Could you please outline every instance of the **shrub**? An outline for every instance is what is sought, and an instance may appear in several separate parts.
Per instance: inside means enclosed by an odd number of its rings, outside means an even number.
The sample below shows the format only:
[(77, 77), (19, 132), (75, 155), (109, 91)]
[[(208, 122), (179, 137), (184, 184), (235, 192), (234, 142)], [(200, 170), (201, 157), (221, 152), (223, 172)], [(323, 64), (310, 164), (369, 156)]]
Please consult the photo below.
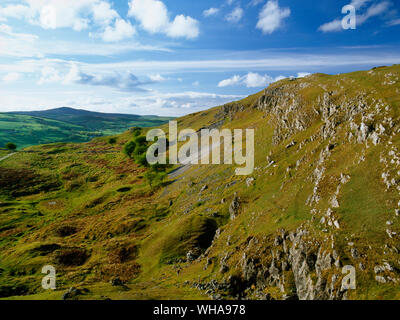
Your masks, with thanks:
[(147, 140), (145, 136), (139, 136), (135, 138), (134, 141), (138, 146), (146, 146), (147, 144)]
[(14, 150), (13, 151), (17, 149), (17, 146), (13, 143), (9, 142), (11, 143), (8, 143), (5, 145), (6, 149), (10, 150)]
[(114, 144), (118, 141), (117, 140), (115, 137), (112, 137), (108, 139), (108, 143), (113, 145)]
[(132, 132), (134, 137), (136, 137), (140, 135), (141, 133), (141, 128), (137, 127), (133, 127), (132, 129), (131, 127), (131, 132)]
[(142, 166), (146, 167), (148, 166), (147, 157), (146, 159), (146, 155), (145, 153), (140, 155), (139, 155), (135, 157), (135, 159), (136, 163)]
[(130, 157), (132, 157), (132, 155), (136, 147), (136, 143), (133, 141), (131, 141), (126, 144), (125, 143), (124, 149), (124, 153)]
[(161, 186), (167, 175), (165, 172), (156, 172), (152, 170), (147, 171), (144, 176), (151, 189), (155, 189)]
[(136, 145), (136, 147), (134, 151), (133, 150), (133, 155), (136, 157), (138, 157), (144, 154), (144, 156), (147, 152), (147, 148), (148, 149), (146, 146), (140, 146)]

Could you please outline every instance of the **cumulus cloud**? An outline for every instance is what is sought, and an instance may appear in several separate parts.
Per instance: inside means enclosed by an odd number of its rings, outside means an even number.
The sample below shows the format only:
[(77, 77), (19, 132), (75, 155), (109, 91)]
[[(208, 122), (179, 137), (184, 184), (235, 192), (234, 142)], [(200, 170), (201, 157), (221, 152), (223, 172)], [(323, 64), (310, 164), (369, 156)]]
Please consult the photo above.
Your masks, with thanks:
[(308, 76), (312, 74), (311, 73), (305, 72), (300, 72), (297, 74), (297, 78), (303, 78)]
[(78, 84), (96, 86), (102, 86), (109, 87), (117, 89), (124, 91), (148, 91), (145, 89), (141, 88), (141, 86), (152, 82), (144, 82), (139, 80), (133, 73), (129, 72), (114, 72), (94, 74), (82, 71), (76, 64), (72, 64), (70, 71), (66, 75), (63, 80), (63, 84)]
[(103, 25), (108, 25), (115, 19), (119, 18), (119, 14), (111, 7), (110, 3), (103, 1), (94, 4), (92, 8), (93, 12), (93, 18), (96, 23)]
[(243, 76), (235, 75), (233, 77), (223, 80), (219, 82), (218, 87), (223, 87), (239, 85), (244, 85), (249, 88), (262, 87), (274, 81), (270, 76), (266, 75), (261, 75), (257, 73), (249, 72), (249, 73)]
[(244, 12), (242, 8), (240, 7), (236, 7), (234, 10), (227, 15), (226, 14), (225, 20), (229, 22), (236, 23), (237, 23), (242, 19)]
[(161, 75), (159, 74), (152, 74), (148, 76), (151, 81), (156, 82), (160, 82), (168, 80)]
[(169, 17), (169, 13), (167, 7), (162, 1), (156, 0), (131, 0), (129, 3), (129, 10), (128, 15), (137, 20), (145, 31), (152, 33), (163, 33), (170, 37), (175, 38), (181, 37), (190, 39), (197, 38), (199, 34), (199, 22), (190, 16), (178, 15), (171, 21)]
[(95, 26), (100, 29), (94, 34), (97, 34), (106, 41), (111, 42), (119, 41), (126, 38), (133, 36), (134, 32), (130, 22), (123, 20), (112, 6), (108, 0), (71, 0), (67, 1), (53, 0), (23, 0), (25, 5), (8, 5), (4, 7), (0, 7), (0, 19), (4, 20), (9, 18), (24, 19), (29, 23), (34, 25), (38, 25), (44, 29), (71, 28), (76, 31), (81, 31), (93, 26)]
[(223, 80), (218, 83), (218, 87), (224, 87), (237, 85), (241, 83), (242, 79), (243, 78), (238, 75), (234, 75), (233, 77), (226, 79)]
[(203, 16), (208, 17), (217, 15), (219, 13), (220, 9), (212, 7), (208, 9), (203, 11)]
[(59, 71), (52, 67), (48, 66), (46, 67), (44, 67), (41, 72), (41, 76), (38, 82), (39, 85), (50, 83), (50, 84), (55, 83), (62, 81), (62, 77), (59, 72)]
[(273, 0), (269, 0), (264, 6), (259, 14), (259, 18), (257, 23), (256, 28), (260, 29), (265, 34), (270, 34), (279, 28), (282, 24), (284, 19), (288, 18), (290, 16), (291, 12), (290, 8), (283, 8), (279, 7), (278, 1)]
[[(288, 78), (284, 76), (278, 76), (274, 78), (266, 74), (262, 75), (258, 73), (250, 72), (243, 76), (235, 75), (233, 77), (223, 80), (219, 82), (218, 87), (239, 86), (245, 86), (249, 88), (264, 87), (271, 83)], [(289, 77), (292, 78), (301, 78), (311, 75), (307, 72), (299, 72), (296, 77)]]
[[(150, 113), (158, 112), (156, 114), (182, 115), (187, 113), (188, 108), (192, 112), (203, 110), (216, 105), (220, 105), (244, 97), (240, 95), (224, 95), (206, 92), (186, 91), (188, 92), (172, 93), (167, 93), (151, 92), (147, 97), (135, 97), (130, 100), (134, 107), (139, 109), (143, 107), (143, 110), (153, 110)], [(144, 111), (145, 114), (149, 114), (150, 111)]]
[[(371, 5), (361, 14), (356, 16), (356, 20), (357, 26), (361, 26), (363, 24), (368, 20), (373, 17), (378, 16), (388, 11), (390, 5), (390, 1), (380, 1), (382, 2), (375, 3)], [(318, 30), (325, 32), (336, 32), (343, 31), (342, 20), (338, 18), (332, 21), (326, 23), (320, 26)], [(354, 6), (358, 10), (366, 6), (371, 0), (351, 0), (353, 1), (349, 4)]]
[(173, 38), (179, 38), (179, 37), (191, 39), (197, 38), (199, 34), (199, 25), (198, 21), (188, 16), (181, 15), (177, 15), (174, 20), (169, 26), (167, 30), (167, 35)]
[(129, 21), (128, 22), (122, 19), (117, 19), (115, 22), (114, 26), (107, 26), (102, 34), (100, 35), (102, 39), (106, 42), (117, 42), (127, 38), (131, 38), (136, 32), (135, 28), (133, 27)]

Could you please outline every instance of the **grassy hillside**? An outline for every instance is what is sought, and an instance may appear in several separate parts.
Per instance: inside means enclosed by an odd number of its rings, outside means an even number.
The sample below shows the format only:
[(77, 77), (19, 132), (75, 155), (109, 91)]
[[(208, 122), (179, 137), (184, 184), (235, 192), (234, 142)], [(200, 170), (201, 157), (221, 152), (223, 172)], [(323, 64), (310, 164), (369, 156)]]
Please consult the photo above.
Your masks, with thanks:
[[(333, 76), (317, 74), (302, 79), (278, 81), (252, 97), (178, 119), (179, 127), (196, 129), (216, 125), (226, 128), (255, 128), (255, 170), (252, 176), (236, 176), (232, 165), (195, 165), (157, 190), (149, 187), (144, 178), (146, 169), (137, 165), (122, 152), (124, 144), (132, 139), (132, 132), (124, 132), (113, 146), (103, 137), (84, 144), (57, 144), (33, 147), (0, 163), (0, 296), (7, 299), (60, 299), (69, 287), (79, 288), (72, 299), (227, 299), (238, 298), (261, 299), (399, 299), (400, 263), (399, 259), (400, 241), (400, 167), (400, 65)], [(48, 292), (41, 288), (41, 268), (49, 263), (57, 269), (57, 290)], [(356, 289), (342, 289), (343, 266), (353, 266), (356, 272)]]
[(4, 113), (0, 113), (0, 146), (4, 146), (7, 142), (12, 142), (18, 145), (19, 149), (28, 146), (60, 142), (86, 142), (96, 137), (107, 135), (112, 135), (119, 134), (134, 126), (145, 127), (150, 127), (157, 126), (166, 122), (171, 118), (153, 116), (146, 116), (115, 114), (108, 114), (68, 108), (61, 108), (45, 111)]

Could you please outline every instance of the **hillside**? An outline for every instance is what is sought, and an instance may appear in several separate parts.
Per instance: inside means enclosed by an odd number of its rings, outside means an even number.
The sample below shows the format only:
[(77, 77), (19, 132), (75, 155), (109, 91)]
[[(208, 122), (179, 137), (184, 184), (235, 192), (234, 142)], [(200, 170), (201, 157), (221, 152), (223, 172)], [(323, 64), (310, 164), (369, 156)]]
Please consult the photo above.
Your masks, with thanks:
[(0, 113), (0, 146), (4, 146), (5, 143), (12, 142), (16, 144), (21, 148), (34, 145), (62, 142), (85, 142), (89, 141), (95, 137), (119, 134), (134, 126), (147, 127), (151, 127), (160, 125), (171, 119), (166, 117), (130, 115), (126, 114), (117, 114), (93, 112), (83, 110), (68, 108), (59, 108), (42, 111)]
[[(338, 75), (316, 74), (297, 80), (285, 79), (272, 84), (265, 90), (248, 98), (178, 119), (179, 129), (209, 127), (255, 129), (255, 172), (250, 176), (235, 176), (233, 165), (194, 165), (178, 177), (173, 177), (159, 189), (152, 189), (145, 181), (145, 170), (122, 153), (123, 146), (132, 139), (132, 132), (128, 131), (118, 136), (116, 144), (110, 145), (105, 137), (80, 144), (57, 144), (31, 147), (0, 162), (0, 297), (8, 299), (60, 299), (69, 288), (76, 287), (63, 298), (78, 299), (355, 299), (399, 299), (400, 265), (400, 79), (400, 65)], [(41, 268), (49, 263), (57, 269), (57, 291), (46, 291), (41, 288)], [(343, 266), (353, 266), (356, 272), (356, 289), (342, 289)]]

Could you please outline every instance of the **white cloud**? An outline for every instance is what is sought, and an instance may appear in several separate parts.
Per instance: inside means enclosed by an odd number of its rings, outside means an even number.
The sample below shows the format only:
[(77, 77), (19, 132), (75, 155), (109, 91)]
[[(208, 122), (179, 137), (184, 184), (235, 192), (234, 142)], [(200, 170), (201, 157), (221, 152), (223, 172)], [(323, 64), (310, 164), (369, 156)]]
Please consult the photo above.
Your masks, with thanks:
[(113, 9), (112, 9), (110, 4), (109, 3), (105, 1), (101, 1), (101, 2), (94, 4), (92, 8), (93, 12), (93, 18), (95, 22), (100, 24), (103, 25), (108, 25), (115, 19), (119, 18), (119, 14)]
[(369, 7), (365, 13), (357, 17), (357, 22), (360, 26), (361, 25), (366, 22), (366, 21), (372, 17), (380, 15), (388, 10), (390, 3), (387, 1), (382, 1), (382, 2), (375, 4)]
[(11, 73), (6, 74), (2, 79), (3, 82), (7, 83), (11, 83), (15, 82), (20, 79), (20, 74), (15, 72), (11, 72)]
[(229, 22), (236, 23), (237, 23), (242, 19), (244, 12), (242, 8), (240, 7), (236, 7), (234, 10), (227, 15), (226, 14), (225, 20)]
[(165, 5), (162, 1), (154, 0), (131, 0), (129, 3), (129, 10), (128, 15), (134, 18), (140, 22), (142, 28), (148, 32), (153, 33), (157, 33), (165, 31), (165, 27), (169, 25), (170, 23), (168, 15), (168, 11)]
[(101, 38), (106, 42), (117, 42), (127, 38), (131, 38), (136, 32), (135, 28), (133, 27), (129, 21), (127, 23), (125, 20), (121, 19), (116, 19), (114, 27), (110, 26), (107, 26), (104, 31), (101, 35)]
[[(284, 76), (278, 76), (274, 78), (268, 75), (262, 75), (258, 73), (250, 72), (243, 76), (235, 75), (233, 77), (223, 80), (219, 82), (218, 87), (237, 86), (239, 85), (244, 86), (251, 88), (264, 87), (271, 83), (288, 78)], [(311, 75), (307, 72), (300, 72), (297, 74), (297, 78), (301, 78)], [(296, 77), (291, 77), (294, 78)]]
[(400, 25), (400, 19), (396, 19), (391, 21), (388, 23), (391, 27), (392, 26)]
[(39, 57), (44, 56), (35, 48), (35, 44), (39, 37), (31, 34), (19, 33), (14, 32), (10, 26), (1, 23), (0, 28), (0, 56), (13, 57), (27, 57), (25, 56), (34, 57)]
[[(381, 2), (373, 4), (369, 7), (367, 9), (363, 14), (357, 15), (356, 20), (357, 26), (361, 26), (363, 24), (368, 20), (373, 17), (378, 16), (386, 12), (390, 6), (390, 2), (386, 1), (381, 1)], [(320, 26), (318, 30), (325, 32), (336, 32), (343, 31), (342, 23), (342, 19), (336, 19), (326, 23)], [(358, 10), (364, 7), (371, 0), (353, 0), (350, 4), (354, 6)]]
[[(143, 82), (138, 79), (134, 74), (126, 70), (106, 72), (87, 72), (82, 70), (80, 66), (76, 63), (72, 63), (69, 71), (64, 77), (60, 76), (54, 80), (61, 82), (66, 85), (78, 84), (85, 85), (96, 86), (100, 86), (112, 88), (117, 89), (123, 91), (138, 91), (143, 92), (147, 90), (141, 88), (142, 84), (143, 85), (149, 84), (149, 82)], [(58, 71), (56, 75), (59, 75)]]
[(271, 34), (281, 26), (284, 19), (290, 16), (291, 12), (290, 8), (280, 8), (278, 1), (273, 0), (269, 0), (264, 6), (261, 11), (259, 15), (259, 19), (257, 23), (256, 28), (260, 29), (265, 34)]
[(308, 76), (312, 74), (311, 73), (305, 72), (300, 72), (297, 74), (297, 78), (303, 78)]
[(224, 87), (237, 85), (242, 81), (241, 79), (243, 78), (238, 75), (234, 75), (233, 77), (226, 79), (223, 80), (218, 83), (218, 87)]
[(275, 79), (276, 82), (287, 78), (287, 77), (280, 75), (282, 76), (277, 76)]
[(342, 21), (338, 19), (337, 19), (330, 22), (324, 24), (319, 27), (319, 30), (323, 32), (331, 32), (342, 31), (343, 29), (342, 25)]
[(199, 33), (199, 25), (198, 21), (188, 16), (189, 17), (187, 17), (183, 15), (177, 15), (174, 20), (169, 26), (167, 30), (167, 35), (173, 38), (177, 38), (182, 37), (189, 39), (193, 39), (198, 37)]
[(257, 73), (254, 73), (250, 72), (244, 77), (243, 81), (245, 85), (249, 88), (261, 87), (265, 86), (273, 81), (273, 79), (267, 75), (261, 75)]
[(263, 0), (253, 0), (248, 4), (251, 6), (256, 6), (263, 2)]
[(265, 86), (270, 83), (273, 82), (273, 78), (267, 75), (261, 75), (257, 73), (249, 72), (248, 74), (243, 76), (235, 75), (233, 77), (223, 80), (219, 82), (218, 87), (223, 87), (239, 85), (244, 85), (249, 88), (261, 87)]
[(243, 98), (241, 95), (222, 95), (213, 93), (203, 92), (187, 91), (189, 92), (170, 93), (150, 92), (147, 96), (127, 98), (125, 104), (129, 103), (134, 104), (134, 108), (141, 111), (142, 114), (154, 114), (154, 113), (166, 115), (181, 115), (206, 109), (217, 105), (221, 105), (231, 101)]
[(151, 81), (158, 82), (166, 81), (167, 79), (162, 76), (163, 75), (157, 74), (152, 74), (148, 76)]
[(33, 13), (28, 6), (23, 5), (19, 4), (15, 5), (11, 4), (5, 7), (0, 7), (0, 16), (3, 20), (7, 20), (7, 18), (19, 18), (17, 19), (24, 18), (29, 18), (31, 17)]
[(41, 72), (41, 76), (38, 82), (39, 85), (42, 85), (48, 83), (57, 83), (61, 81), (62, 81), (62, 77), (56, 69), (52, 67), (48, 66), (49, 67), (44, 67)]
[(195, 19), (189, 16), (179, 15), (176, 16), (173, 21), (170, 22), (168, 10), (164, 3), (158, 0), (130, 0), (129, 5), (129, 10), (128, 15), (136, 19), (144, 30), (151, 33), (163, 33), (170, 37), (176, 38), (181, 37), (190, 39), (198, 37), (199, 33), (199, 22)]
[(217, 15), (219, 13), (220, 9), (212, 7), (208, 9), (203, 11), (203, 16), (208, 17)]
[(76, 31), (81, 31), (89, 28), (93, 24), (101, 29), (93, 34), (100, 34), (105, 41), (118, 41), (130, 37), (134, 34), (133, 28), (129, 22), (122, 19), (112, 6), (108, 0), (71, 0), (67, 1), (55, 0), (23, 0), (27, 5), (9, 5), (4, 7), (0, 7), (0, 19), (4, 20), (8, 18), (25, 19), (29, 24), (38, 25), (44, 29), (71, 28)]
[(351, 5), (353, 5), (357, 10), (363, 7), (369, 2), (372, 0), (352, 0), (350, 4)]

